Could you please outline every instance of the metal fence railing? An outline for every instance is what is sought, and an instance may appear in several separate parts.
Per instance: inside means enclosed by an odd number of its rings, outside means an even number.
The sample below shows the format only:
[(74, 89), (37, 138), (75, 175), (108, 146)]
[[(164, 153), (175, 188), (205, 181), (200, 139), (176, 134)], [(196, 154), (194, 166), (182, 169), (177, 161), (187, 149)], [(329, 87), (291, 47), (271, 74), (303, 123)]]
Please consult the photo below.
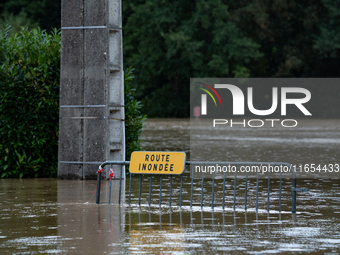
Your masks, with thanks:
[[(206, 166), (214, 164), (227, 165), (271, 165), (276, 166), (274, 165), (286, 166), (292, 169), (291, 164), (283, 162), (194, 162), (186, 161), (185, 164), (191, 166), (190, 171), (184, 171), (180, 176), (180, 187), (179, 206), (182, 207), (183, 176), (191, 173), (190, 194), (190, 209), (193, 205), (194, 166), (200, 165), (201, 166)], [(121, 200), (123, 172), (123, 165), (129, 165), (131, 161), (106, 161), (101, 164), (97, 173), (96, 203), (100, 205), (100, 191), (102, 175), (102, 170), (105, 166), (110, 165), (120, 165), (119, 191), (118, 204), (122, 204)], [(292, 213), (296, 213), (296, 193), (299, 192), (307, 191), (307, 189), (297, 188), (297, 180), (295, 172), (292, 170), (292, 184), (291, 188), (292, 194), (292, 202), (291, 209)], [(139, 190), (138, 205), (141, 205), (142, 189), (142, 174), (136, 173), (132, 174), (130, 171), (129, 186), (128, 205), (131, 205), (131, 190), (132, 186), (131, 181), (133, 175), (139, 174)], [(259, 172), (256, 173), (256, 199), (255, 208), (258, 212), (259, 202)], [(270, 171), (268, 171), (267, 200), (267, 211), (269, 211), (270, 201), (270, 186), (271, 180)], [(247, 210), (248, 182), (248, 175), (246, 172), (245, 181), (244, 209)], [(215, 193), (214, 191), (215, 185), (215, 173), (212, 177), (211, 206), (212, 210), (214, 206)], [(282, 182), (282, 172), (280, 172), (279, 179), (279, 212), (281, 212)], [(224, 174), (222, 192), (222, 209), (225, 210), (225, 197), (226, 177)], [(153, 174), (147, 174), (149, 177), (149, 195), (148, 204), (151, 205), (152, 185)], [(204, 173), (202, 173), (201, 180), (201, 202), (200, 200), (201, 209), (204, 205), (203, 201), (204, 191)], [(234, 179), (233, 208), (235, 211), (236, 201), (236, 192), (237, 172), (235, 172)], [(161, 206), (162, 198), (162, 188), (163, 174), (155, 174), (160, 175), (159, 192), (159, 206)], [(170, 175), (169, 207), (172, 207), (172, 195), (173, 175)], [(108, 200), (109, 205), (111, 202), (111, 178), (110, 180)]]

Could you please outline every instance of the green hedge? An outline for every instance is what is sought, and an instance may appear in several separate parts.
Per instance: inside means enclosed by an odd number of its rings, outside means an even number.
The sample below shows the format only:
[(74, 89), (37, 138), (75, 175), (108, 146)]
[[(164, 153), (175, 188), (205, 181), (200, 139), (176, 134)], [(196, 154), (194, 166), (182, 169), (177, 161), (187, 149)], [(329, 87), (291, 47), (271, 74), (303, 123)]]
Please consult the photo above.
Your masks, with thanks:
[(130, 67), (124, 72), (124, 86), (125, 120), (125, 135), (126, 141), (125, 139), (126, 149), (126, 160), (129, 161), (132, 152), (135, 151), (141, 150), (139, 136), (142, 131), (142, 125), (146, 118), (146, 115), (142, 115), (140, 111), (142, 107), (141, 102), (135, 99), (135, 91), (137, 90), (131, 88), (130, 84), (134, 77), (133, 73), (134, 69)]
[[(5, 31), (0, 31), (0, 138), (0, 177), (57, 177), (58, 149), (59, 103), (60, 61), (60, 43), (61, 38), (59, 30), (54, 30), (49, 34), (39, 29), (30, 30), (22, 28), (20, 35), (9, 36), (10, 28), (6, 27)], [(133, 150), (139, 150), (138, 137), (141, 131), (142, 123), (145, 117), (140, 115), (141, 104), (134, 99), (134, 92), (128, 84), (125, 88), (126, 116), (126, 154), (128, 158)], [(131, 67), (125, 73), (125, 82), (129, 83), (133, 76)]]
[(0, 32), (0, 92), (0, 171), (1, 177), (43, 177), (56, 176), (58, 151), (58, 122), (60, 62), (60, 33), (55, 29), (50, 35), (38, 29), (28, 30), (23, 28), (19, 37), (16, 33), (13, 37), (8, 37), (9, 27)]

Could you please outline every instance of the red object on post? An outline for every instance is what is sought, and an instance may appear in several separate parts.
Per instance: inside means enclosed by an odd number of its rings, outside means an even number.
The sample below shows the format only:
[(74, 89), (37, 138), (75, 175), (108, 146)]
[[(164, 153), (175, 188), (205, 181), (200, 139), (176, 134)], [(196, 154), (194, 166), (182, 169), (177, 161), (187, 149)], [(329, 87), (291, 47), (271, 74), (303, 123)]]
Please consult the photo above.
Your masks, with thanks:
[(102, 173), (103, 169), (102, 170), (101, 166), (99, 166), (99, 171), (98, 169), (97, 173)]
[(109, 177), (110, 175), (110, 181), (111, 179), (114, 175), (114, 172), (112, 168), (110, 168)]

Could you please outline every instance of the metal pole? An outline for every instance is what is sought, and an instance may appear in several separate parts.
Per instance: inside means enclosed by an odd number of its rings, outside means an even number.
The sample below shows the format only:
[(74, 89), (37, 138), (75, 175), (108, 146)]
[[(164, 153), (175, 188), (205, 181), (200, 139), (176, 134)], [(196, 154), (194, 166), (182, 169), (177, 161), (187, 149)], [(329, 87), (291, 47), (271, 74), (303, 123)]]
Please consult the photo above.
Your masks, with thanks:
[(214, 180), (215, 173), (213, 173), (212, 188), (212, 202), (211, 207), (213, 210), (214, 206), (214, 184), (215, 178)]
[(172, 210), (170, 210), (169, 213), (169, 218), (170, 228), (170, 232), (172, 228), (171, 226), (173, 225), (171, 224), (172, 222)]
[(282, 186), (282, 171), (280, 171), (280, 180), (279, 195), (279, 212), (281, 212), (281, 200)]
[(164, 175), (161, 175), (160, 178), (160, 186), (159, 201), (159, 207), (161, 207), (161, 201), (162, 187), (162, 176)]
[(139, 204), (140, 206), (141, 198), (141, 193), (142, 179), (142, 174), (140, 174), (140, 178), (139, 189)]
[(132, 175), (130, 171), (129, 187), (129, 202), (128, 202), (130, 206), (131, 200), (131, 187)]
[(119, 206), (121, 203), (121, 193), (122, 179), (122, 171), (123, 165), (121, 165), (120, 172), (120, 177), (119, 192)]
[(152, 183), (152, 175), (150, 175), (150, 179), (149, 190), (149, 207), (151, 204), (151, 197)]
[(226, 177), (224, 172), (223, 188), (223, 196), (222, 207), (224, 211), (225, 205), (225, 177)]
[(259, 184), (259, 173), (257, 170), (257, 178), (256, 193), (256, 211), (258, 211), (258, 198)]
[(181, 174), (181, 178), (180, 191), (180, 208), (182, 205), (182, 193), (183, 179), (183, 174)]
[(245, 210), (247, 210), (247, 186), (248, 176), (248, 172), (246, 172), (245, 187)]
[(270, 171), (268, 171), (268, 184), (267, 199), (267, 210), (269, 213), (269, 209), (270, 197)]
[(237, 177), (237, 173), (235, 170), (234, 184), (234, 197), (233, 208), (235, 211), (236, 203), (236, 183)]
[[(109, 191), (109, 195), (108, 204), (110, 204), (111, 198), (111, 191), (112, 181), (110, 176), (110, 180)], [(112, 164), (110, 167), (112, 168)]]
[(110, 177), (109, 188), (109, 193), (108, 204), (110, 204), (111, 198), (111, 191), (112, 181)]
[(190, 208), (192, 208), (192, 204), (193, 190), (193, 166), (190, 168), (192, 169), (191, 178), (191, 189), (190, 204)]
[(297, 185), (296, 175), (294, 170), (293, 168), (293, 173), (292, 188), (292, 213), (296, 213), (296, 183)]
[(170, 175), (170, 194), (169, 203), (169, 207), (171, 207), (172, 195), (172, 175)]
[(182, 219), (182, 210), (180, 210), (180, 224), (182, 225), (183, 224)]
[(204, 189), (203, 191), (204, 187), (204, 172), (202, 172), (202, 181), (201, 196), (201, 209), (203, 206), (203, 199)]
[(98, 171), (97, 176), (97, 182), (96, 197), (96, 204), (99, 204), (100, 202), (100, 195), (101, 179), (101, 172)]

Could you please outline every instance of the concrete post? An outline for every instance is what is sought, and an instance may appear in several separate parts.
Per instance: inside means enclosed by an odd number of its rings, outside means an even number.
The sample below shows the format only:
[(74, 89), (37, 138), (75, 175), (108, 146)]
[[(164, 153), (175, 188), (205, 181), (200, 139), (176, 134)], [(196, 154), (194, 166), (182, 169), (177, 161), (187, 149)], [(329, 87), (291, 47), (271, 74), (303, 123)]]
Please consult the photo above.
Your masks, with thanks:
[[(125, 160), (125, 154), (124, 113), (124, 95), (122, 61), (122, 43), (121, 0), (62, 0), (62, 18), (61, 67), (60, 102), (59, 147), (58, 179), (96, 179), (96, 171), (101, 162), (109, 160)], [(114, 168), (115, 178), (119, 178), (120, 169), (118, 165)]]

